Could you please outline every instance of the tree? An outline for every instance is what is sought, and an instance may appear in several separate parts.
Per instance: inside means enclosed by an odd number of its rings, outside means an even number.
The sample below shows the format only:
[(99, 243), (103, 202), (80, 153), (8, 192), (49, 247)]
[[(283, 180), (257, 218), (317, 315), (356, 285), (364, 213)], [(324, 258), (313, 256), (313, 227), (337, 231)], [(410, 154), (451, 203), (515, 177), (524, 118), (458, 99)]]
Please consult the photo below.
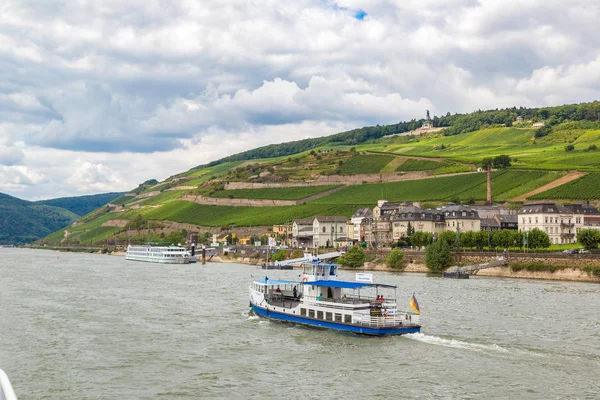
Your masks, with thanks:
[(574, 148), (575, 150), (574, 145), (570, 144), (566, 146), (565, 145), (565, 150), (566, 152), (570, 152), (574, 150)]
[(417, 231), (418, 232), (414, 232), (410, 239), (410, 242), (413, 246), (420, 247), (426, 246), (432, 242), (432, 234), (427, 232)]
[(515, 230), (511, 230), (511, 236), (513, 245), (519, 248), (522, 248), (524, 244), (524, 239), (523, 232)]
[(494, 168), (507, 168), (511, 166), (511, 157), (507, 155), (498, 155), (500, 156), (496, 156), (493, 160), (493, 164)]
[(466, 231), (468, 232), (462, 232), (461, 235), (461, 243), (464, 248), (471, 248), (475, 246), (474, 241), (474, 236), (476, 232), (470, 231)]
[(548, 234), (544, 232), (537, 228), (535, 228), (529, 231), (527, 236), (528, 240), (528, 247), (535, 249), (542, 248), (547, 248), (551, 246), (551, 243)]
[(401, 269), (403, 266), (403, 262), (404, 252), (399, 249), (395, 249), (391, 251), (386, 260), (386, 265), (392, 268), (397, 269)]
[(456, 232), (454, 231), (445, 231), (440, 233), (439, 238), (438, 240), (442, 240), (444, 241), (450, 246), (454, 244), (456, 240)]
[(513, 243), (513, 236), (511, 231), (506, 229), (502, 229), (504, 230), (494, 231), (492, 235), (492, 242), (494, 247), (507, 248), (511, 247)]
[(353, 268), (358, 268), (363, 266), (365, 261), (365, 256), (364, 249), (360, 246), (354, 246), (348, 250), (340, 259), (340, 264), (346, 267)]
[(473, 232), (473, 246), (477, 248), (477, 249), (481, 251), (487, 245), (488, 241), (488, 232), (486, 231), (476, 231), (478, 232)]
[(426, 252), (426, 264), (428, 269), (433, 272), (441, 272), (447, 268), (452, 264), (452, 258), (450, 254), (450, 247), (446, 241), (442, 240), (438, 240), (427, 246)]
[(415, 230), (412, 225), (410, 221), (409, 220), (407, 227), (407, 237), (410, 238), (415, 232)]
[(597, 249), (600, 242), (600, 231), (593, 229), (581, 229), (577, 234), (577, 240), (585, 249), (589, 250), (593, 250)]

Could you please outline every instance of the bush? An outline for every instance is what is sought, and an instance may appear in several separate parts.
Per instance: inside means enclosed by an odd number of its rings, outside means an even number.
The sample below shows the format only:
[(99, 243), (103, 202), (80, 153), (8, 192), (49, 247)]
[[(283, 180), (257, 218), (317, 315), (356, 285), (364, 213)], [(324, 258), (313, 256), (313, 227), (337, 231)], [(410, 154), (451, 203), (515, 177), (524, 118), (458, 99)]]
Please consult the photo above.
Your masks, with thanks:
[(282, 261), (286, 259), (287, 257), (287, 252), (284, 250), (278, 250), (272, 255), (271, 260), (275, 262), (276, 261)]
[(573, 151), (575, 149), (574, 146), (575, 145), (570, 144), (566, 146), (565, 147), (565, 151), (568, 152)]
[(594, 151), (598, 150), (598, 147), (594, 144), (593, 144), (589, 146), (587, 150), (588, 151)]
[(535, 131), (534, 136), (535, 138), (539, 138), (544, 137), (551, 133), (553, 131), (552, 130), (551, 126), (547, 125), (541, 127)]
[(340, 259), (340, 264), (345, 267), (352, 268), (358, 268), (363, 266), (365, 261), (365, 256), (364, 249), (360, 246), (354, 246), (348, 250)]
[(450, 254), (450, 247), (446, 241), (441, 239), (436, 241), (427, 247), (426, 252), (426, 264), (428, 269), (433, 272), (442, 272), (452, 264), (452, 258)]
[(386, 260), (386, 265), (392, 268), (397, 269), (403, 269), (403, 260), (404, 254), (403, 250), (395, 249), (391, 251)]

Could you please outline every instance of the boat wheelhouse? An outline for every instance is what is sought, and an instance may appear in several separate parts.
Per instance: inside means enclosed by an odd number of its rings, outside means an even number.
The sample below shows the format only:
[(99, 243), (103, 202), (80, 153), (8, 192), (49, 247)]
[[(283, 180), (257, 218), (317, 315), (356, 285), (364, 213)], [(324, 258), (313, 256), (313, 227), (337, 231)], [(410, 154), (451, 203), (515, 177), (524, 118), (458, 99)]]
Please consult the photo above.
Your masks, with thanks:
[(186, 264), (190, 262), (190, 253), (184, 248), (176, 246), (136, 246), (128, 245), (125, 258), (126, 260), (141, 261), (157, 263), (182, 264)]
[(303, 264), (302, 281), (262, 279), (253, 281), (250, 287), (250, 306), (256, 315), (271, 319), (321, 328), (352, 332), (369, 335), (394, 335), (420, 332), (419, 313), (406, 311), (398, 311), (396, 300), (397, 286), (357, 281), (343, 281), (337, 279), (337, 265), (314, 262), (309, 264)]

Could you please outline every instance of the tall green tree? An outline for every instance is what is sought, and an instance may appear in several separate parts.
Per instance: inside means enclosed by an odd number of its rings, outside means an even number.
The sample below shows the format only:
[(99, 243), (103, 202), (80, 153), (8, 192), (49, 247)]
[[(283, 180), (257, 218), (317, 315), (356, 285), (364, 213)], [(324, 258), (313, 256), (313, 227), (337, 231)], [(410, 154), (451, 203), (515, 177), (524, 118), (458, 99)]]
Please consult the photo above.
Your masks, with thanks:
[(348, 250), (339, 260), (340, 264), (346, 267), (351, 268), (358, 268), (363, 266), (365, 261), (365, 256), (364, 249), (360, 246), (354, 246)]
[(442, 240), (437, 240), (429, 245), (426, 250), (426, 265), (429, 270), (433, 272), (442, 272), (452, 264), (452, 258), (450, 252), (450, 247), (446, 241)]

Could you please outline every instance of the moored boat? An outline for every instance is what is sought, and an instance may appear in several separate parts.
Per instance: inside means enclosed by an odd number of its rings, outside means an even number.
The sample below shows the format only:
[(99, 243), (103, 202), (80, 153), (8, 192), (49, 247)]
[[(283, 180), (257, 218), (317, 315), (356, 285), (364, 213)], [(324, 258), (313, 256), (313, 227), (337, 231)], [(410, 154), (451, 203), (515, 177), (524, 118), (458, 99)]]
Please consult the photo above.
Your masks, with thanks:
[(128, 245), (125, 258), (126, 260), (150, 262), (157, 263), (180, 264), (186, 264), (190, 262), (190, 253), (184, 248), (176, 246), (136, 246)]
[(18, 400), (16, 395), (9, 379), (5, 372), (0, 368), (0, 400)]
[(404, 334), (420, 332), (420, 313), (414, 295), (410, 302), (415, 312), (398, 311), (396, 300), (397, 286), (361, 281), (343, 281), (337, 279), (337, 265), (314, 262), (303, 265), (302, 281), (264, 279), (253, 281), (249, 288), (250, 296), (250, 306), (255, 314), (269, 319), (300, 324), (315, 327), (375, 336)]

